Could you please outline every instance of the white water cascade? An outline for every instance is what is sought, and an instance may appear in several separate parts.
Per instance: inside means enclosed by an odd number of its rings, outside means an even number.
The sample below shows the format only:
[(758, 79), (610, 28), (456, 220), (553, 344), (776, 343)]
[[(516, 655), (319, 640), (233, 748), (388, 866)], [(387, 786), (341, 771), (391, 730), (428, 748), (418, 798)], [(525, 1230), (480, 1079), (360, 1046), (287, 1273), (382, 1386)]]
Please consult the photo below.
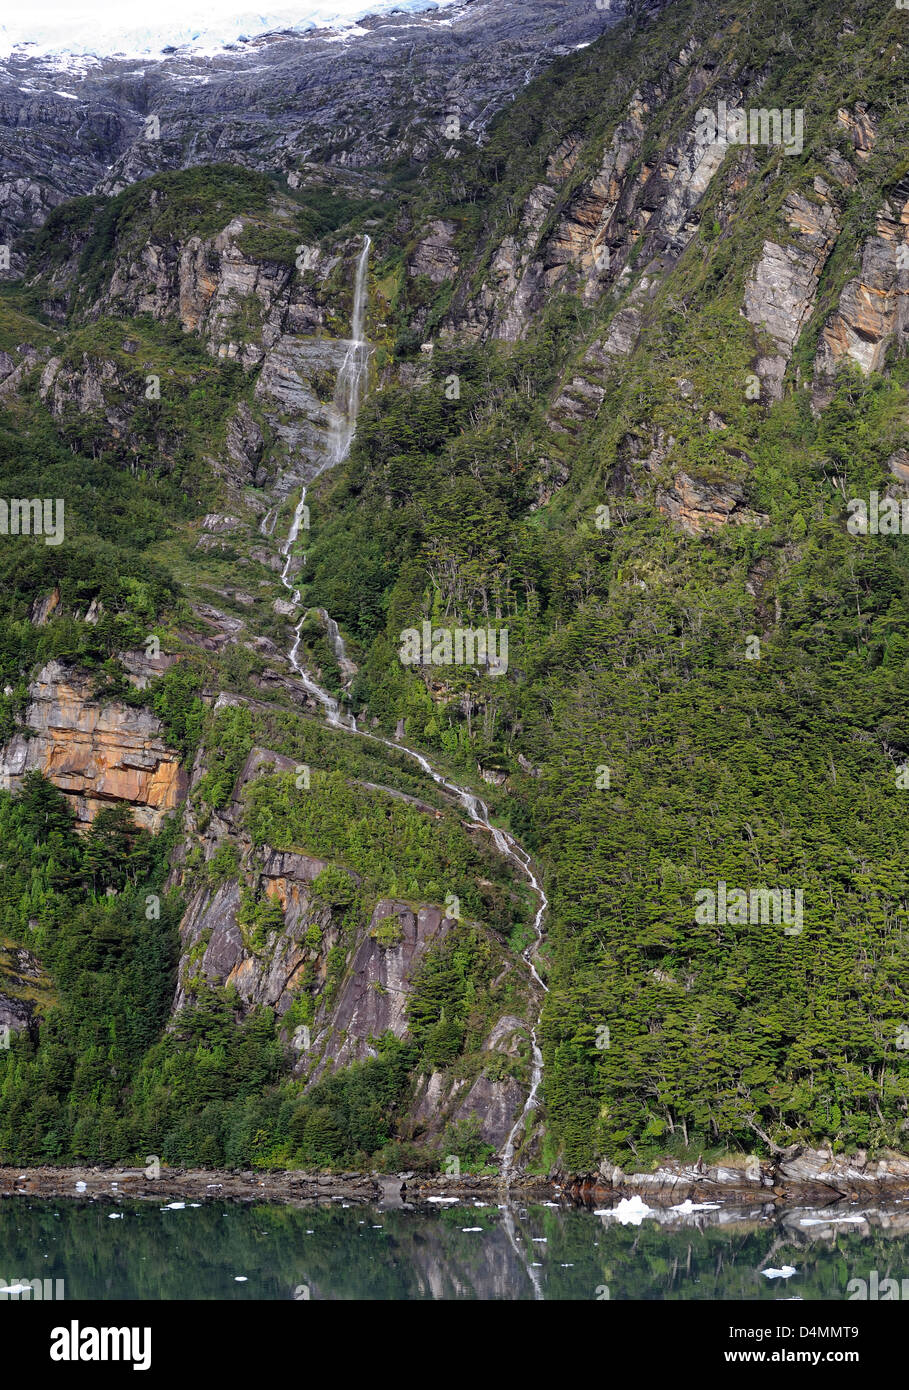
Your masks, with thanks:
[[(364, 337), (365, 317), (368, 293), (367, 277), (370, 237), (366, 235), (358, 258), (354, 286), (351, 336), (344, 359), (336, 378), (331, 414), (329, 445), (324, 461), (314, 477), (344, 460), (352, 442), (358, 412), (366, 386), (371, 348)], [(334, 726), (357, 728), (354, 719), (346, 726), (335, 700), (309, 677), (298, 658), (305, 613), (295, 628), (294, 642), (289, 654), (290, 664), (306, 689), (325, 708), (327, 721)], [(296, 508), (290, 530), (280, 552), (285, 561), (280, 578), (296, 606), (300, 600), (300, 593), (289, 577), (293, 553), (305, 513), (307, 489), (304, 485)]]
[[(310, 677), (298, 659), (305, 614), (296, 626), (288, 660), (302, 684), (324, 709), (328, 724), (410, 756), (436, 784), (453, 795), (474, 824), (489, 832), (499, 853), (513, 862), (531, 885), (539, 903), (533, 922), (534, 940), (521, 952), (532, 978), (541, 991), (548, 992), (532, 959), (543, 940), (542, 924), (549, 902), (529, 855), (508, 832), (492, 825), (487, 805), (474, 792), (451, 781), (433, 767), (423, 754), (408, 746), (357, 728), (355, 717), (342, 713), (336, 700)], [(349, 451), (355, 431), (357, 416), (365, 391), (370, 347), (364, 336), (367, 295), (367, 275), (370, 240), (366, 235), (357, 263), (354, 290), (351, 338), (335, 383), (330, 440), (325, 460), (314, 477), (343, 461)], [(536, 1104), (544, 1066), (535, 1026), (531, 1028), (532, 1073), (529, 1094), (503, 1148), (501, 1178), (506, 1184), (513, 1160), (517, 1136)], [(279, 553), (286, 559), (280, 578), (297, 605), (301, 595), (289, 578), (293, 549), (301, 529), (307, 489), (303, 488), (288, 535)], [(335, 626), (330, 634), (337, 655), (344, 655), (343, 639)]]

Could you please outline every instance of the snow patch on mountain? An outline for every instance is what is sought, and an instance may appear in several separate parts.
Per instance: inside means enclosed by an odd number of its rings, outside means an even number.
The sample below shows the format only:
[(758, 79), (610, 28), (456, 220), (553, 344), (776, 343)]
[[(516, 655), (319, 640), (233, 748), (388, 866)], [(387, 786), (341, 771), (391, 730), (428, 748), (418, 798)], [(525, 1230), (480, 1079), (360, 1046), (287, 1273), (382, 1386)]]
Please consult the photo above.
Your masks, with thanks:
[(261, 10), (239, 10), (234, 0), (208, 0), (204, 5), (186, 0), (159, 0), (152, 10), (130, 12), (117, 0), (89, 0), (75, 12), (61, 9), (55, 0), (35, 0), (18, 15), (6, 14), (0, 26), (0, 57), (49, 59), (62, 68), (79, 69), (86, 59), (109, 57), (137, 58), (158, 56), (166, 49), (175, 48), (198, 57), (215, 56), (227, 47), (267, 33), (286, 30), (302, 34), (322, 27), (337, 30), (337, 40), (353, 39), (365, 32), (356, 23), (367, 16), (399, 11), (413, 13), (450, 7), (454, 0), (342, 0), (306, 0), (300, 5), (281, 5)]

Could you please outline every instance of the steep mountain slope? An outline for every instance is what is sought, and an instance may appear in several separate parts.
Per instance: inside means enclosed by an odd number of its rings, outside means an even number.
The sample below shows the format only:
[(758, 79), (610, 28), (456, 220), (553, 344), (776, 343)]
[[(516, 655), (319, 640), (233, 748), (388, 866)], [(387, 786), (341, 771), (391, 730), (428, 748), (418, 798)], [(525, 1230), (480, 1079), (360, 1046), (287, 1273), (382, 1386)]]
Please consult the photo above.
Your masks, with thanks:
[(259, 34), (207, 55), (188, 48), (145, 58), (28, 58), (17, 52), (0, 62), (0, 243), (13, 243), (13, 270), (22, 270), (14, 246), (23, 230), (43, 224), (50, 209), (74, 194), (115, 193), (136, 180), (164, 170), (225, 161), (299, 180), (314, 161), (354, 171), (403, 168), (421, 163), (458, 142), (482, 139), (493, 115), (554, 58), (596, 38), (624, 12), (624, 2), (599, 6), (584, 0), (467, 0), (466, 4), (414, 12), (403, 10), (370, 16), (351, 30)]
[[(759, 15), (733, 0), (637, 14), (591, 46), (555, 60), (474, 143), (409, 169), (379, 140), (365, 176), (321, 164), (289, 185), (285, 173), (210, 163), (64, 203), (20, 247), (24, 272), (0, 297), (2, 438), (6, 494), (67, 497), (66, 544), (8, 541), (2, 635), (5, 816), (20, 864), (3, 899), (3, 932), (45, 964), (61, 993), (35, 1045), (22, 1026), (3, 1073), (2, 1151), (14, 1157), (161, 1153), (171, 1162), (400, 1164), (492, 1160), (523, 1113), (534, 1071), (533, 1028), (541, 1011), (542, 1107), (516, 1134), (522, 1164), (582, 1171), (717, 1153), (780, 1155), (820, 1141), (862, 1155), (906, 1146), (907, 709), (906, 407), (909, 264), (909, 178), (902, 107), (907, 12), (786, 4)], [(67, 728), (87, 730), (98, 800), (125, 798), (154, 827), (169, 800), (123, 790), (99, 732), (142, 721), (160, 762), (182, 760), (181, 813), (152, 841), (109, 814), (78, 840), (38, 768), (83, 808), (89, 759), (60, 775)], [(349, 352), (354, 272), (368, 234), (371, 382), (350, 453), (332, 467), (338, 373)], [(508, 829), (542, 870), (549, 904), (537, 986), (525, 962), (537, 902), (489, 833), (405, 753), (404, 744), (488, 799), (493, 823)], [(129, 982), (110, 1043), (109, 996), (87, 1003), (85, 970)], [(303, 485), (309, 512), (288, 570), (301, 604), (289, 601), (281, 551)], [(481, 633), (500, 660), (460, 659), (445, 637)], [(92, 672), (74, 721), (41, 714)], [(174, 989), (134, 1020), (135, 1003), (162, 969)], [(717, 123), (741, 108), (747, 137), (717, 140)], [(302, 679), (287, 657), (301, 614)], [(66, 1027), (79, 1036), (76, 1062), (61, 1058)], [(90, 884), (84, 918), (63, 926)], [(861, 505), (886, 522), (861, 531)]]

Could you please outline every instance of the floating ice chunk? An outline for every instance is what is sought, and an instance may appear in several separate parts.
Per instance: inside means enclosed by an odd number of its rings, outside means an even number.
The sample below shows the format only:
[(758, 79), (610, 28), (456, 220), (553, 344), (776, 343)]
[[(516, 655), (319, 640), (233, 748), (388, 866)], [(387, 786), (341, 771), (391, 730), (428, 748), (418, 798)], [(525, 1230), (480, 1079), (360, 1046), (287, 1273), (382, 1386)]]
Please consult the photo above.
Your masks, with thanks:
[(673, 1206), (671, 1210), (680, 1214), (690, 1214), (697, 1211), (720, 1209), (720, 1203), (694, 1203), (689, 1199), (687, 1199), (680, 1204)]
[(108, 1213), (108, 1219), (123, 1219), (123, 1213)]
[(467, 1233), (478, 1232), (482, 1232), (484, 1228), (480, 1227), (470, 1227), (466, 1228), (461, 1228), (463, 1232)]
[(446, 1204), (451, 1203), (457, 1203), (460, 1199), (456, 1197), (430, 1196), (427, 1200), (430, 1203)]
[(248, 1276), (234, 1276), (234, 1282), (248, 1282)]
[(764, 1276), (771, 1279), (780, 1278), (789, 1278), (797, 1272), (796, 1267), (785, 1265), (778, 1269), (768, 1269), (761, 1271)]
[(639, 1195), (635, 1194), (632, 1198), (623, 1198), (613, 1209), (603, 1209), (596, 1211), (594, 1215), (605, 1215), (613, 1217), (622, 1225), (640, 1225), (645, 1216), (651, 1214), (652, 1209), (645, 1203)]
[(79, 1180), (81, 1181), (77, 1181), (75, 1185), (76, 1191), (83, 1192), (87, 1190), (87, 1186), (86, 1182)]
[(184, 1209), (187, 1203), (183, 1202), (179, 1202), (175, 1201), (159, 1209), (162, 1211)]

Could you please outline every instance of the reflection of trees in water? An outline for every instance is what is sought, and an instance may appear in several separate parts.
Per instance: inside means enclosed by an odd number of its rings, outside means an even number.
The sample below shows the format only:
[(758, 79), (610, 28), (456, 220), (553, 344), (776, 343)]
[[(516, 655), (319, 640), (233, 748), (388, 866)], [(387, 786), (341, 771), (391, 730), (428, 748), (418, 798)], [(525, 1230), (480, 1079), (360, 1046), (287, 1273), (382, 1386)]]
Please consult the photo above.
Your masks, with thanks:
[[(328, 1205), (235, 1205), (216, 1203), (163, 1212), (154, 1203), (111, 1204), (9, 1199), (0, 1204), (0, 1240), (7, 1278), (64, 1278), (67, 1298), (292, 1298), (303, 1285), (312, 1299), (527, 1299), (539, 1297), (592, 1300), (606, 1284), (612, 1299), (829, 1299), (845, 1299), (848, 1280), (878, 1268), (882, 1278), (907, 1274), (907, 1217), (895, 1212), (871, 1215), (869, 1224), (800, 1224), (826, 1217), (820, 1212), (792, 1211), (768, 1221), (741, 1219), (723, 1225), (715, 1213), (661, 1223), (646, 1217), (640, 1226), (623, 1226), (587, 1211), (516, 1204), (507, 1212), (466, 1202), (439, 1210)], [(794, 1264), (798, 1274), (789, 1280), (767, 1280), (762, 1268)]]

